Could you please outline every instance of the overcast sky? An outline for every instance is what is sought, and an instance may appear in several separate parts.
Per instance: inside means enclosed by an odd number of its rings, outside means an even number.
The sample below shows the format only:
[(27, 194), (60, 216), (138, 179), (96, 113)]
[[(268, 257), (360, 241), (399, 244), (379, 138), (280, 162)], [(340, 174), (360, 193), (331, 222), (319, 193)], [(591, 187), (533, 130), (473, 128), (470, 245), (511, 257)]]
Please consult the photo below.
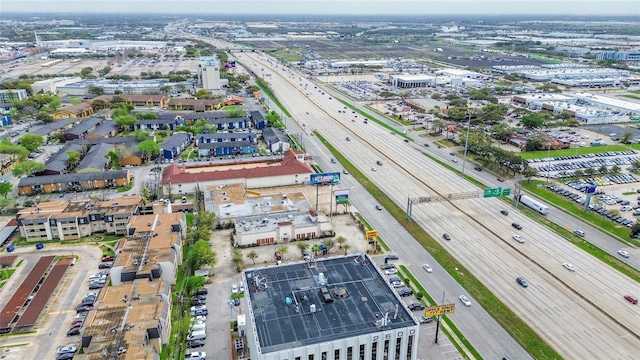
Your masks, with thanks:
[(232, 14), (335, 14), (356, 15), (413, 14), (418, 15), (441, 14), (489, 14), (493, 15), (512, 14), (533, 15), (537, 14), (556, 15), (615, 15), (640, 16), (640, 0), (489, 0), (347, 0), (255, 0), (251, 1), (241, 0), (153, 0), (0, 0), (0, 19), (3, 12), (41, 13), (58, 12), (112, 13), (117, 12), (142, 13), (177, 13)]

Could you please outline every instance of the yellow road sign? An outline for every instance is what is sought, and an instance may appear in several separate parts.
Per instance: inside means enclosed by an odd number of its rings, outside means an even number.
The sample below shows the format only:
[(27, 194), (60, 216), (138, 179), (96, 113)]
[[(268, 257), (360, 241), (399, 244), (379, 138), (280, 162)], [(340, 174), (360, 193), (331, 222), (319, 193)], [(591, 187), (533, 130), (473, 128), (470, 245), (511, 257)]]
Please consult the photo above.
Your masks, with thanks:
[(452, 304), (447, 304), (429, 307), (424, 310), (424, 313), (425, 317), (437, 316), (437, 315), (454, 313), (455, 309), (455, 304), (451, 303)]
[(365, 232), (365, 237), (368, 239), (377, 237), (379, 235), (378, 230), (369, 230)]

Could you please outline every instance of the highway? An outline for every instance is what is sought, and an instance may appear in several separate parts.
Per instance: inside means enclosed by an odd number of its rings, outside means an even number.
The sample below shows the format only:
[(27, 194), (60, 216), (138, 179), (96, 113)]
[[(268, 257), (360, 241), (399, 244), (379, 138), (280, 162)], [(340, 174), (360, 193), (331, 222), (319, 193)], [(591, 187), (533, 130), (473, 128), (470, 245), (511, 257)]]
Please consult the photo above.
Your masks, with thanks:
[[(497, 199), (472, 199), (413, 206), (413, 218), (437, 240), (445, 231), (452, 236), (452, 241), (441, 241), (442, 245), (563, 356), (569, 358), (634, 358), (640, 346), (640, 317), (635, 307), (621, 298), (624, 294), (637, 292), (637, 284), (516, 211), (507, 216), (498, 214), (505, 205)], [(345, 106), (315, 88), (312, 82), (304, 90), (305, 79), (280, 66), (276, 69), (270, 64), (271, 86), (276, 95), (297, 121), (305, 123), (306, 134), (315, 128), (342, 152), (344, 156), (361, 170), (399, 206), (404, 208), (408, 197), (478, 191), (476, 187), (423, 156), (421, 145), (404, 142), (402, 138), (371, 122), (364, 124), (360, 116), (349, 111), (338, 113)], [(489, 358), (504, 354), (510, 350), (487, 340), (488, 334), (496, 334), (497, 323), (480, 318), (480, 310), (478, 305), (467, 308), (459, 306), (452, 318), (482, 355)], [(429, 256), (416, 243), (405, 238), (383, 235), (392, 248), (408, 261), (409, 267), (415, 273), (419, 273), (421, 264)], [(250, 65), (261, 60), (260, 68), (268, 65), (255, 54), (235, 53), (244, 65)], [(386, 232), (395, 221), (384, 220), (380, 223), (375, 215), (372, 222)], [(524, 276), (531, 285), (526, 290), (515, 283), (515, 276)], [(526, 244), (519, 244), (510, 238), (516, 231), (527, 239)], [(562, 268), (562, 262), (571, 262), (577, 267), (575, 273)], [(460, 291), (451, 290), (447, 298), (456, 303)], [(523, 225), (523, 231), (517, 231), (510, 226), (513, 220)], [(358, 198), (353, 200), (360, 209), (369, 205), (361, 205)], [(441, 290), (428, 290), (435, 298)], [(436, 270), (433, 277), (446, 275)], [(494, 341), (498, 343), (505, 340), (503, 335)], [(375, 165), (381, 159), (383, 166)]]

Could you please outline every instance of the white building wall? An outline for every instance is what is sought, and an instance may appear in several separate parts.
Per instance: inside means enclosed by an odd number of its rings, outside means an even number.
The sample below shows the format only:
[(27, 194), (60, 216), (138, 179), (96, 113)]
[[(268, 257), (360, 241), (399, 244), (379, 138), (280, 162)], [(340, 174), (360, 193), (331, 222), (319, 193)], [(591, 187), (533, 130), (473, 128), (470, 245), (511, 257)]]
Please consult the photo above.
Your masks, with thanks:
[(218, 90), (221, 88), (220, 77), (220, 70), (219, 66), (203, 65), (200, 68), (202, 83), (204, 89), (209, 90)]
[[(323, 352), (326, 352), (326, 359), (346, 360), (348, 349), (351, 348), (351, 359), (360, 359), (360, 346), (364, 344), (364, 360), (373, 360), (396, 359), (394, 358), (417, 360), (417, 347), (419, 330), (418, 326), (414, 326), (393, 330), (377, 332), (356, 337), (345, 338), (323, 343), (288, 349), (277, 352), (262, 354), (258, 351), (255, 341), (254, 334), (247, 333), (247, 338), (252, 356), (252, 360), (293, 360), (299, 357), (302, 360), (307, 360), (311, 354), (318, 360), (322, 359)], [(408, 358), (408, 344), (410, 335), (413, 337), (411, 356)], [(376, 358), (372, 357), (372, 343), (378, 342)], [(388, 340), (389, 344), (387, 357), (384, 357), (384, 344)], [(396, 354), (396, 343), (399, 339), (401, 345), (398, 354)], [(339, 350), (339, 357), (334, 357), (335, 350)]]

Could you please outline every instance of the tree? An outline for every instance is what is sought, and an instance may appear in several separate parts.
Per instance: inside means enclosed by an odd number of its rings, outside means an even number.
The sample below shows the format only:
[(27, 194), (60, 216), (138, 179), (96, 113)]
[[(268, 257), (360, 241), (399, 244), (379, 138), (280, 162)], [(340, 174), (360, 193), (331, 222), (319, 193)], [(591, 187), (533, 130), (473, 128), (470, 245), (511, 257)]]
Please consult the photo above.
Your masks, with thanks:
[(0, 195), (1, 195), (6, 199), (9, 193), (10, 194), (11, 192), (13, 187), (11, 183), (7, 181), (0, 183)]
[(227, 117), (230, 118), (241, 118), (245, 116), (245, 114), (242, 108), (236, 108), (238, 107), (231, 109), (227, 110)]
[[(590, 177), (594, 175), (595, 173), (596, 172), (594, 168), (590, 167), (584, 170), (584, 173), (585, 175)], [(577, 170), (576, 171), (577, 173)]]
[(253, 94), (255, 92), (260, 91), (260, 89), (257, 85), (246, 86), (245, 91), (249, 94)]
[(211, 94), (205, 89), (198, 89), (195, 95), (196, 98), (199, 99), (211, 99)]
[(35, 119), (44, 123), (49, 123), (53, 122), (53, 116), (43, 111), (39, 111), (35, 116)]
[(147, 130), (142, 128), (137, 130), (136, 130), (133, 135), (133, 136), (136, 140), (141, 141), (141, 142), (149, 139), (149, 134)]
[[(104, 157), (109, 160), (108, 161), (107, 165), (109, 169), (120, 169), (120, 158), (118, 153), (112, 150), (111, 149)], [(147, 188), (143, 189), (146, 190), (146, 189)]]
[(29, 150), (22, 146), (16, 144), (12, 144), (8, 138), (4, 138), (0, 143), (0, 153), (7, 154), (11, 155), (13, 161), (26, 158), (29, 154)]
[(104, 100), (100, 99), (95, 99), (91, 104), (91, 105), (95, 111), (100, 110), (108, 108), (109, 106), (108, 102)]
[(89, 78), (93, 75), (91, 74), (93, 70), (91, 67), (84, 67), (80, 72), (80, 77), (84, 79)]
[(285, 254), (289, 253), (288, 252), (288, 246), (284, 245), (282, 245), (277, 248), (277, 250), (281, 255), (283, 260), (285, 258)]
[(448, 114), (451, 119), (456, 121), (460, 121), (464, 120), (468, 118), (468, 112), (466, 108), (458, 107), (450, 107), (448, 110)]
[(243, 255), (239, 248), (234, 248), (233, 250), (232, 257), (232, 261), (236, 267), (236, 271), (239, 272), (242, 270), (242, 266), (244, 263)]
[(161, 149), (159, 145), (155, 142), (152, 140), (145, 140), (137, 145), (137, 147), (140, 151), (144, 161), (146, 162), (150, 160), (151, 158), (160, 154)]
[(26, 148), (27, 150), (32, 151), (36, 150), (44, 144), (44, 137), (40, 135), (36, 134), (27, 134), (18, 139), (18, 144), (19, 144)]
[(631, 138), (635, 135), (632, 132), (628, 131), (627, 130), (620, 138), (620, 142), (626, 144), (630, 143)]
[(532, 112), (525, 115), (521, 117), (520, 123), (522, 126), (528, 129), (541, 128), (544, 122), (544, 119), (540, 117), (537, 113)]
[(620, 173), (621, 169), (618, 165), (613, 165), (611, 168), (611, 173), (613, 173), (615, 175)]
[(306, 250), (309, 248), (309, 244), (304, 241), (301, 241), (297, 243), (297, 246), (300, 251), (303, 256), (305, 251)]
[(600, 174), (604, 174), (608, 173), (608, 169), (606, 165), (605, 166), (604, 164), (599, 167), (598, 171)]
[(28, 177), (36, 173), (42, 172), (46, 168), (44, 163), (42, 163), (30, 160), (25, 161), (21, 162), (13, 167), (12, 171), (12, 175), (18, 178), (24, 177)]
[(579, 177), (583, 176), (584, 172), (582, 169), (576, 169), (573, 174), (574, 174), (575, 177)]
[(344, 244), (343, 243), (342, 248), (344, 251), (345, 255), (349, 254), (348, 253), (349, 248), (350, 250), (350, 245), (348, 244)]
[(335, 247), (336, 242), (332, 239), (330, 238), (324, 241), (325, 246), (326, 244), (327, 250), (329, 253), (333, 247)]
[(548, 140), (546, 136), (539, 134), (534, 134), (527, 139), (525, 146), (525, 151), (535, 151), (543, 149), (547, 147), (548, 145)]
[(345, 237), (341, 236), (338, 236), (335, 241), (339, 244), (339, 248), (343, 248), (341, 247), (346, 243), (347, 239)]
[(445, 124), (442, 120), (438, 119), (437, 119), (435, 120), (434, 120), (432, 125), (433, 133), (441, 133), (445, 125)]
[(158, 118), (156, 114), (153, 112), (147, 112), (143, 113), (139, 113), (135, 116), (139, 119), (149, 120), (156, 119)]
[(121, 115), (116, 117), (115, 116), (114, 122), (122, 131), (126, 131), (130, 129), (133, 126), (138, 123), (138, 120), (134, 117), (130, 115)]
[(234, 92), (238, 92), (243, 87), (236, 81), (231, 81), (228, 83), (228, 87)]
[(504, 141), (508, 140), (513, 134), (515, 131), (515, 129), (505, 122), (499, 122), (491, 127), (490, 129), (491, 135), (495, 138), (499, 140)]
[(321, 248), (319, 244), (314, 244), (311, 248), (314, 253), (314, 257), (315, 255), (317, 258), (317, 253), (321, 251)]
[(258, 256), (257, 252), (255, 250), (251, 250), (247, 255), (248, 258), (252, 260), (253, 264), (255, 264), (255, 260)]
[(196, 270), (200, 268), (205, 265), (214, 266), (217, 262), (215, 253), (206, 241), (202, 239), (196, 241), (189, 251), (188, 256), (188, 261), (192, 269)]
[(522, 173), (523, 175), (527, 180), (529, 182), (531, 178), (537, 175), (537, 170), (529, 166), (525, 166), (525, 167)]
[(96, 86), (90, 86), (88, 90), (89, 93), (91, 94), (100, 95), (104, 94), (104, 90), (102, 87)]
[(201, 276), (189, 276), (184, 278), (183, 288), (183, 292), (188, 295), (192, 294), (194, 290), (196, 290), (203, 287), (205, 283), (206, 279), (205, 277)]
[(68, 158), (67, 159), (68, 167), (71, 168), (75, 168), (75, 166), (79, 163), (80, 159), (80, 153), (76, 151), (70, 150), (71, 151), (67, 151)]

